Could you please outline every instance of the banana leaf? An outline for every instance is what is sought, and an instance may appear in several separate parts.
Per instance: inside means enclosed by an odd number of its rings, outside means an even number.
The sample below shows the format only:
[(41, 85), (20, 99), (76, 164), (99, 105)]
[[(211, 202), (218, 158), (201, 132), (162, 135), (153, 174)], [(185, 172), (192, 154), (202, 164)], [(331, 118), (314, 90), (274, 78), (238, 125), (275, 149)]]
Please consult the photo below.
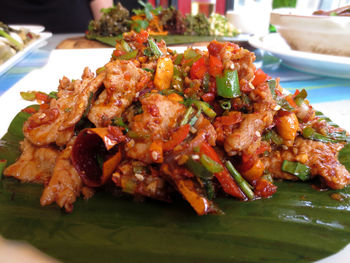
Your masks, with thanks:
[[(0, 182), (0, 234), (6, 238), (26, 241), (50, 255), (64, 262), (221, 262), (312, 262), (337, 252), (350, 242), (350, 198), (350, 188), (340, 190), (316, 191), (309, 183), (297, 182), (277, 182), (278, 191), (272, 198), (247, 202), (242, 202), (229, 198), (222, 197), (215, 200), (226, 215), (197, 216), (188, 204), (180, 199), (171, 204), (149, 200), (137, 202), (126, 196), (122, 196), (117, 192), (99, 190), (94, 197), (88, 201), (80, 200), (76, 202), (73, 213), (67, 215), (56, 206), (40, 207), (39, 200), (43, 186), (31, 184), (23, 184), (11, 178), (3, 178)], [(18, 143), (23, 137), (21, 130), (24, 120), (29, 116), (21, 112), (16, 116), (3, 140), (10, 140), (11, 144), (1, 144), (0, 159), (8, 157), (12, 158), (19, 153)], [(329, 197), (334, 193), (340, 193), (344, 198), (342, 202)], [(349, 165), (349, 143), (341, 155), (346, 157)]]
[[(240, 39), (236, 37), (213, 36), (196, 36), (174, 35), (164, 35), (166, 36), (161, 35), (157, 36), (150, 36), (153, 38), (157, 40), (159, 40), (163, 39), (166, 43), (168, 45), (175, 45), (191, 43), (208, 42), (209, 42), (215, 39), (219, 41), (223, 41), (240, 42)], [(95, 40), (113, 47), (115, 46), (117, 40), (119, 40), (123, 37), (121, 35), (117, 36), (110, 37), (106, 37), (94, 35), (87, 35), (87, 39)]]

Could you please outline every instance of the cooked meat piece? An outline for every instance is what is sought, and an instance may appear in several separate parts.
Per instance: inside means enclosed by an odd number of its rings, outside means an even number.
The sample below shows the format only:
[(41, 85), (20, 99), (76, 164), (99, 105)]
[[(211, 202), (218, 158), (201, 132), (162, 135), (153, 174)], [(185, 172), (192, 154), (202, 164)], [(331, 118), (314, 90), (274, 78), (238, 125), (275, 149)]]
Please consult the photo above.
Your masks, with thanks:
[(307, 140), (301, 137), (297, 137), (293, 146), (293, 147), (287, 150), (280, 150), (272, 151), (268, 157), (263, 157), (262, 160), (266, 169), (273, 174), (274, 178), (279, 178), (291, 180), (298, 180), (297, 177), (288, 173), (282, 172), (281, 167), (284, 160), (300, 162), (310, 167), (312, 177), (321, 176), (329, 187), (335, 189), (339, 189), (343, 188), (350, 183), (350, 174), (342, 164), (337, 160), (337, 155), (343, 145), (339, 143), (334, 144), (330, 143), (325, 143), (317, 141)]
[(144, 134), (149, 134), (154, 139), (159, 139), (168, 138), (165, 136), (168, 136), (170, 129), (176, 127), (178, 119), (184, 113), (185, 109), (184, 105), (169, 99), (167, 97), (157, 93), (152, 93), (150, 95), (140, 99), (142, 105), (143, 113), (138, 115), (134, 116), (132, 123), (130, 123), (130, 128), (137, 133)]
[(217, 137), (217, 135), (216, 131), (214, 127), (208, 119), (207, 119), (201, 114), (196, 123), (194, 126), (198, 133), (203, 132), (204, 132), (207, 141), (210, 145), (215, 146)]
[(55, 143), (60, 146), (64, 145), (72, 138), (74, 130), (74, 126), (81, 118), (88, 105), (88, 101), (91, 93), (95, 93), (102, 84), (104, 78), (104, 74), (101, 74), (94, 78), (92, 73), (86, 68), (82, 76), (82, 80), (77, 80), (71, 83), (67, 78), (63, 78), (60, 83), (58, 95), (58, 99), (53, 99), (51, 100), (49, 109), (41, 110), (30, 117), (25, 123), (23, 127), (23, 131), (26, 138), (32, 143), (38, 146), (47, 145), (51, 143)]
[(241, 48), (240, 49), (236, 51), (232, 51), (232, 48), (228, 47), (224, 48), (222, 48), (220, 52), (220, 56), (225, 69), (233, 70), (237, 70), (238, 74), (240, 80), (244, 79), (248, 81), (252, 79), (254, 77), (255, 67), (253, 64), (254, 60), (255, 62), (255, 57), (254, 53), (248, 51), (248, 50)]
[[(64, 207), (67, 212), (71, 212), (73, 209), (73, 204), (82, 191), (83, 185), (81, 179), (76, 170), (72, 164), (70, 159), (72, 148), (75, 138), (72, 139), (67, 146), (59, 155), (56, 162), (52, 177), (49, 183), (45, 188), (40, 199), (40, 203), (44, 206), (56, 202), (61, 208)], [(89, 194), (91, 192), (87, 191)]]
[(8, 167), (4, 170), (4, 176), (11, 176), (18, 179), (23, 182), (45, 183), (49, 180), (52, 174), (56, 161), (59, 151), (52, 147), (37, 147), (30, 143), (28, 140), (24, 139), (21, 143), (21, 147), (22, 153), (19, 159), (13, 164)]
[(125, 61), (117, 60), (107, 64), (105, 67), (106, 76), (103, 82), (106, 89), (100, 94), (98, 98), (93, 104), (88, 116), (89, 120), (97, 126), (95, 127), (101, 127), (108, 126), (113, 117), (120, 117), (123, 111), (129, 106), (130, 106), (135, 97), (137, 97), (137, 93), (144, 88), (149, 80), (149, 76), (146, 71), (139, 68), (131, 61)]
[(135, 140), (134, 145), (128, 144), (126, 151), (128, 157), (149, 163), (153, 160), (149, 149), (152, 141), (158, 140), (169, 139), (170, 131), (176, 127), (178, 120), (185, 110), (184, 105), (169, 99), (167, 97), (157, 93), (153, 93), (141, 99), (140, 100), (142, 104), (143, 113), (135, 116), (129, 126), (134, 133), (141, 135), (150, 135), (151, 138)]
[(225, 140), (224, 147), (229, 156), (235, 155), (239, 152), (243, 151), (247, 151), (252, 154), (259, 147), (261, 139), (261, 135), (264, 129), (271, 125), (273, 118), (273, 111), (266, 111), (266, 112), (247, 114), (243, 115), (243, 120), (240, 124), (239, 128), (235, 129)]

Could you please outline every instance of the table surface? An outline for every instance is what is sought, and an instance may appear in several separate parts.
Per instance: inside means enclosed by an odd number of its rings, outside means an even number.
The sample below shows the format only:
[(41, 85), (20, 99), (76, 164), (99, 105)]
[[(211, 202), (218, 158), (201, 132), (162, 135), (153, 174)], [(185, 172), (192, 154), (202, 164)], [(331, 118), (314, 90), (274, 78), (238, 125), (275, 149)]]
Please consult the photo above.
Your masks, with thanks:
[[(298, 89), (305, 89), (308, 93), (308, 98), (310, 102), (316, 106), (320, 110), (330, 114), (331, 119), (334, 115), (338, 120), (342, 120), (343, 127), (350, 130), (350, 124), (343, 120), (345, 118), (350, 120), (350, 79), (341, 79), (318, 76), (296, 71), (288, 68), (283, 65), (280, 60), (261, 50), (255, 50), (256, 56), (256, 63), (257, 67), (262, 67), (263, 70), (273, 78), (280, 77), (280, 82), (282, 87), (292, 92)], [(73, 37), (82, 36), (81, 34), (57, 34), (48, 40), (46, 45), (33, 51), (24, 58), (0, 77), (0, 96), (22, 78), (35, 69), (43, 67), (46, 63), (51, 52), (62, 40)]]

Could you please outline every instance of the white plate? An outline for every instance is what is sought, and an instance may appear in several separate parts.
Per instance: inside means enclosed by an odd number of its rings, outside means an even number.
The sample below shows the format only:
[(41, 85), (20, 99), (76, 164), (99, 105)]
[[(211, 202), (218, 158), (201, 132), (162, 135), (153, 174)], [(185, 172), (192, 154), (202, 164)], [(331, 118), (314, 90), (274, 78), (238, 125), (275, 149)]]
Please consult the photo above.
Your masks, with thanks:
[(16, 24), (10, 24), (9, 26), (17, 30), (20, 30), (21, 28), (25, 28), (32, 32), (36, 34), (38, 34), (44, 31), (45, 29), (46, 28), (42, 25), (34, 25), (22, 24), (24, 25)]
[[(278, 58), (282, 59), (282, 63), (291, 68), (301, 71), (314, 74), (332, 77), (343, 78), (350, 79), (350, 57), (327, 55), (292, 50), (284, 40), (278, 33), (273, 33), (263, 36), (254, 36), (249, 39), (249, 44), (257, 48), (268, 51)], [(329, 40), (333, 42), (337, 40)]]
[(4, 73), (13, 66), (21, 60), (32, 51), (36, 48), (37, 48), (44, 44), (44, 41), (52, 36), (52, 33), (48, 32), (42, 32), (37, 34), (40, 36), (40, 37), (34, 41), (33, 41), (27, 46), (22, 50), (18, 52), (13, 56), (0, 65), (0, 75)]

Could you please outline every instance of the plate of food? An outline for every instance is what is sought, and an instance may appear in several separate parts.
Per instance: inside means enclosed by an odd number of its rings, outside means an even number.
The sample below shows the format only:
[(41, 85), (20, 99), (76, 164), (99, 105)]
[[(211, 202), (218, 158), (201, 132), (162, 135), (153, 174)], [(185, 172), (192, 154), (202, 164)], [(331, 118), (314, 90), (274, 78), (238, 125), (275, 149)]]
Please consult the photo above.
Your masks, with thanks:
[[(206, 50), (190, 47), (186, 50), (168, 49), (163, 41), (157, 42), (144, 31), (126, 33), (113, 50), (54, 51), (45, 68), (30, 73), (0, 98), (0, 108), (4, 111), (16, 109), (18, 113), (11, 122), (1, 122), (7, 132), (1, 139), (0, 156), (3, 176), (0, 182), (0, 234), (9, 239), (25, 240), (46, 253), (64, 262), (109, 262), (117, 260), (128, 262), (156, 261), (177, 262), (262, 262), (313, 262), (330, 256), (344, 248), (349, 242), (350, 199), (347, 186), (350, 182), (348, 133), (310, 105), (305, 90), (301, 89), (294, 94), (288, 94), (281, 87), (278, 79), (272, 79), (254, 65), (254, 54), (235, 44), (212, 41)], [(91, 69), (80, 67), (85, 62)]]
[(185, 44), (211, 41), (215, 39), (223, 41), (231, 41), (248, 42), (249, 34), (240, 34), (240, 31), (235, 26), (228, 22), (227, 18), (219, 14), (212, 14), (208, 19), (204, 14), (192, 15), (191, 14), (183, 15), (180, 11), (173, 7), (164, 8), (160, 7), (155, 8), (149, 3), (139, 2), (143, 9), (135, 9), (130, 12), (119, 3), (111, 8), (100, 10), (103, 14), (100, 20), (94, 20), (90, 22), (86, 36), (89, 39), (95, 40), (114, 47), (117, 39), (121, 39), (123, 33), (133, 30), (137, 32), (145, 29), (154, 38), (159, 40), (162, 39), (169, 45)]
[(48, 32), (42, 32), (44, 29), (44, 27), (39, 25), (13, 25), (9, 26), (1, 22), (0, 23), (0, 74), (2, 74), (19, 61), (34, 49), (41, 45), (44, 41), (52, 36), (52, 34)]
[(281, 59), (283, 64), (296, 70), (318, 75), (341, 78), (348, 79), (350, 78), (350, 61), (349, 57), (344, 56), (330, 55), (294, 50), (289, 46), (279, 33), (271, 33), (264, 36), (252, 36), (249, 40), (249, 44), (255, 47), (269, 52), (273, 55)]

